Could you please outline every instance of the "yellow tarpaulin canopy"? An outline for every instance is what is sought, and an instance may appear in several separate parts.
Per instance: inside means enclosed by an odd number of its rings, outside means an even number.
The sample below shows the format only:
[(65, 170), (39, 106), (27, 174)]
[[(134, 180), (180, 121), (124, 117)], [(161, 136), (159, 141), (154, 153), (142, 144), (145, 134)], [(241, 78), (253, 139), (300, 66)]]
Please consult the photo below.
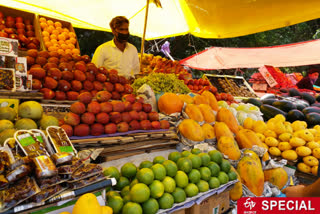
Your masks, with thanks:
[[(146, 37), (147, 40), (186, 34), (190, 33), (196, 36), (206, 38), (224, 38), (241, 36), (282, 27), (291, 25), (320, 17), (320, 0), (309, 0), (305, 1), (297, 0), (161, 0), (162, 8), (157, 8), (155, 4), (151, 3), (149, 8), (149, 12)], [(112, 18), (119, 15), (123, 15), (130, 19), (130, 33), (134, 35), (142, 37), (145, 16), (146, 0), (0, 0), (1, 5), (36, 13), (47, 16), (72, 22), (75, 27), (99, 30), (110, 31), (109, 23)]]

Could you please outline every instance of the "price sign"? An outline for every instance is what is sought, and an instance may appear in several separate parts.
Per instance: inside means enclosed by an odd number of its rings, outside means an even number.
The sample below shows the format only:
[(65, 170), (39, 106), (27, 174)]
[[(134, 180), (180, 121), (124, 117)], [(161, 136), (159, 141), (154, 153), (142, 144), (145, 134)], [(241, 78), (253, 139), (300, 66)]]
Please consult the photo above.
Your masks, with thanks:
[(258, 91), (266, 91), (268, 86), (267, 84), (256, 84), (255, 82), (252, 86), (253, 90)]
[(270, 87), (273, 87), (277, 85), (278, 83), (276, 81), (269, 72), (267, 68), (265, 67), (267, 66), (264, 66), (258, 69), (259, 70), (261, 74), (264, 78)]

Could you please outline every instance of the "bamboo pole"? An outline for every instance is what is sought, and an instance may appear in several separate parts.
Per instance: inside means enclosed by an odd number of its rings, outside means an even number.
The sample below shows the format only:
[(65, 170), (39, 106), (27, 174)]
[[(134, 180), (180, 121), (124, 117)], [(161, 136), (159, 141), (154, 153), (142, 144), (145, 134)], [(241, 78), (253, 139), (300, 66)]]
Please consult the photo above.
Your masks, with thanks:
[(144, 52), (144, 46), (145, 38), (147, 23), (149, 8), (149, 6), (150, 0), (147, 0), (146, 10), (145, 17), (144, 29), (143, 34), (141, 45), (140, 61), (140, 70), (142, 66), (142, 60)]

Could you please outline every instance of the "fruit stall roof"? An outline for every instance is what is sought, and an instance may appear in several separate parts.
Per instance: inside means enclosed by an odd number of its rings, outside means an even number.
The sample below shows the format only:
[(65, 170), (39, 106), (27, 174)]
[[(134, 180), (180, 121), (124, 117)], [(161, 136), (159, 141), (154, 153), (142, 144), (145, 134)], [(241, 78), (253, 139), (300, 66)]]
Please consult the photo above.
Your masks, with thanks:
[[(208, 38), (227, 38), (241, 36), (287, 26), (306, 21), (318, 18), (320, 17), (320, 0), (308, 0), (308, 2), (299, 0), (207, 0), (160, 0), (162, 8), (158, 8), (154, 3), (150, 3), (146, 39), (152, 39), (182, 35), (189, 33), (199, 37)], [(130, 30), (131, 34), (142, 37), (145, 16), (146, 0), (53, 0), (1, 0), (1, 5), (31, 12), (71, 22), (74, 27), (106, 31), (110, 31), (109, 22), (113, 17), (121, 15), (126, 16), (130, 21)]]
[(303, 42), (277, 46), (254, 48), (232, 48), (212, 47), (180, 61), (180, 63), (195, 69), (204, 70), (222, 69), (243, 68), (258, 68), (267, 65), (278, 67), (284, 67), (308, 65), (316, 64), (320, 64), (320, 40), (314, 40)]

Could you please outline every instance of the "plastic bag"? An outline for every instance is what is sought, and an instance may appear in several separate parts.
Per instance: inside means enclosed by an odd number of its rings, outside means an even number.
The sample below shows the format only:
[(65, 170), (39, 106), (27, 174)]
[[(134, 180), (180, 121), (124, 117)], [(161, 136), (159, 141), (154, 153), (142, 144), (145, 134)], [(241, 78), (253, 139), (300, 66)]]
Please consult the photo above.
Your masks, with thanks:
[(155, 94), (151, 87), (149, 85), (145, 84), (143, 84), (137, 91), (137, 95), (138, 97), (142, 97), (144, 99), (144, 103), (147, 103), (151, 105), (152, 107), (152, 111), (158, 111), (157, 107), (157, 103)]

